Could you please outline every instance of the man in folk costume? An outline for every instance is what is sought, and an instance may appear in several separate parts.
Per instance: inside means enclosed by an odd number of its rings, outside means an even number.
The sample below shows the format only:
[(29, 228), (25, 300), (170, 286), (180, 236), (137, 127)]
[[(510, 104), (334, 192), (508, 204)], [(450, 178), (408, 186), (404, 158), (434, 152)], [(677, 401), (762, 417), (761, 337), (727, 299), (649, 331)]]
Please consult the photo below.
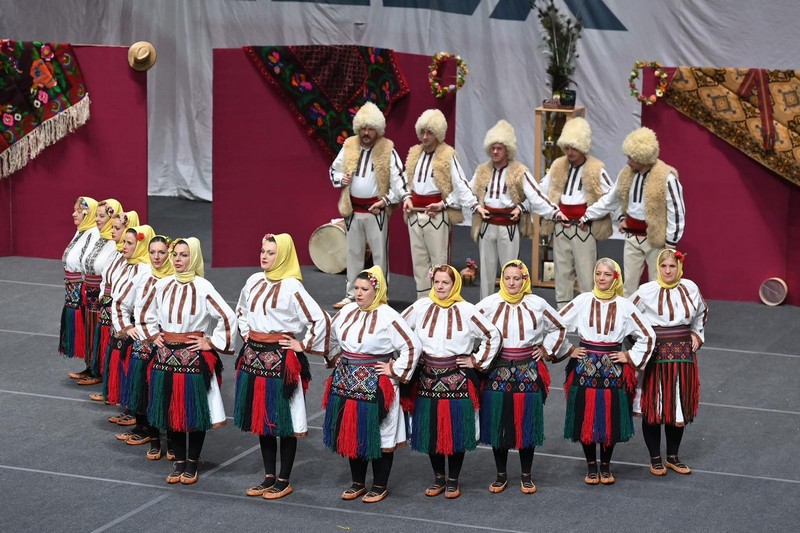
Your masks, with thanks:
[(388, 273), (388, 260), (387, 247), (389, 206), (400, 202), (406, 192), (402, 162), (394, 147), (394, 143), (385, 137), (385, 117), (378, 107), (368, 101), (358, 110), (353, 120), (354, 135), (348, 138), (330, 168), (330, 178), (335, 188), (342, 188), (338, 209), (346, 224), (347, 260), (347, 284), (345, 297), (332, 307), (339, 309), (354, 301), (354, 284), (357, 274), (363, 270), (366, 244), (370, 247), (373, 263)]
[(428, 274), (430, 267), (435, 264), (447, 264), (449, 260), (451, 225), (463, 222), (462, 206), (485, 217), (488, 213), (481, 207), (471, 190), (459, 163), (455, 149), (444, 142), (447, 126), (443, 113), (437, 109), (430, 109), (422, 112), (414, 127), (421, 144), (411, 147), (406, 161), (407, 181), (412, 194), (405, 196), (403, 208), (408, 223), (414, 275), (418, 300), (430, 293), (431, 283)]
[(542, 221), (541, 235), (553, 235), (555, 283), (555, 297), (559, 310), (574, 298), (575, 278), (581, 293), (592, 291), (594, 284), (594, 267), (597, 260), (596, 240), (605, 240), (613, 233), (610, 215), (606, 215), (580, 228), (578, 224), (588, 207), (593, 205), (612, 188), (613, 184), (604, 167), (604, 162), (588, 154), (591, 148), (591, 127), (584, 118), (576, 117), (566, 122), (557, 143), (565, 155), (556, 159), (540, 184), (542, 190), (552, 202), (557, 204), (570, 223), (560, 224), (549, 221)]
[(657, 278), (657, 258), (660, 252), (666, 248), (674, 249), (684, 233), (685, 225), (685, 208), (682, 189), (677, 170), (658, 159), (659, 144), (655, 134), (651, 129), (642, 127), (629, 134), (623, 142), (622, 151), (628, 159), (627, 164), (621, 171), (613, 189), (587, 210), (580, 222), (584, 223), (614, 212), (620, 222), (620, 230), (626, 234), (624, 254), (624, 296), (628, 297), (638, 289), (643, 269), (646, 262), (650, 281)]
[(495, 281), (498, 267), (518, 258), (521, 236), (529, 236), (533, 230), (531, 216), (526, 216), (528, 209), (544, 217), (561, 217), (558, 207), (543, 194), (528, 168), (515, 160), (517, 148), (515, 132), (511, 124), (501, 119), (487, 133), (484, 140), (484, 148), (491, 161), (479, 165), (472, 180), (471, 185), (480, 205), (488, 211), (488, 217), (473, 216), (471, 236), (479, 244), (480, 260), (480, 294), (482, 300), (495, 292)]

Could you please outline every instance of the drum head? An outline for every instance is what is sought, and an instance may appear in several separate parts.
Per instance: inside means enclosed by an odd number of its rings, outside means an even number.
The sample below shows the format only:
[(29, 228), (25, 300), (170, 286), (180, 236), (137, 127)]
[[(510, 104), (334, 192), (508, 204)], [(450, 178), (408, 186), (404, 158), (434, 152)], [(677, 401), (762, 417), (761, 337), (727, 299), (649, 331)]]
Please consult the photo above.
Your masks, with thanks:
[(326, 224), (316, 229), (309, 240), (309, 254), (313, 263), (320, 271), (332, 274), (338, 274), (346, 270), (347, 262), (346, 252), (347, 248), (345, 231), (342, 222), (341, 224), (333, 223)]
[(769, 278), (762, 283), (759, 290), (759, 295), (762, 302), (767, 305), (772, 306), (780, 305), (786, 298), (788, 290), (785, 281), (779, 278)]

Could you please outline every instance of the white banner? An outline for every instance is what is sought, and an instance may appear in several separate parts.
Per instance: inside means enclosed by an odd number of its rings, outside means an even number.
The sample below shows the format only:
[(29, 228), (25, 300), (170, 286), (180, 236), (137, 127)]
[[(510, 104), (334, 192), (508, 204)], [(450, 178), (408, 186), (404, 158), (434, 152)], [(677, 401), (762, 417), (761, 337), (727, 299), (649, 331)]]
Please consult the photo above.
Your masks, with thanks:
[[(111, 3), (105, 0), (0, 0), (0, 38), (127, 46), (138, 40), (150, 40), (158, 50), (158, 64), (149, 72), (148, 89), (149, 156), (149, 194), (211, 200), (212, 48), (232, 48), (249, 45), (353, 44), (389, 48), (402, 52), (432, 55), (441, 50), (461, 54), (471, 73), (458, 97), (456, 145), (468, 173), (486, 158), (481, 145), (485, 133), (500, 117), (509, 120), (517, 130), (520, 161), (533, 164), (533, 110), (549, 95), (539, 22), (528, 0), (329, 0), (325, 2), (274, 0), (119, 0)], [(604, 160), (612, 176), (625, 163), (619, 147), (625, 135), (639, 125), (639, 104), (629, 95), (628, 76), (635, 60), (659, 61), (665, 65), (729, 66), (797, 69), (796, 24), (800, 17), (800, 3), (796, 0), (660, 0), (557, 0), (556, 5), (565, 13), (582, 12), (588, 27), (578, 45), (579, 56), (575, 78), (579, 104), (587, 106), (587, 117), (593, 127), (593, 154)]]

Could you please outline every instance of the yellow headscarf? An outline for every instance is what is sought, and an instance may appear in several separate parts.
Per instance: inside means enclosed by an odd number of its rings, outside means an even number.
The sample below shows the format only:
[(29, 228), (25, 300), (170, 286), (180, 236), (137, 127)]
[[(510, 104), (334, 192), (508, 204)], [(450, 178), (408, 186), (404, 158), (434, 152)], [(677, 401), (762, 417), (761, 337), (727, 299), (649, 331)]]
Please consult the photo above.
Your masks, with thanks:
[[(668, 249), (664, 249), (658, 255), (656, 264), (657, 266), (657, 282), (661, 287), (669, 289), (675, 288), (679, 284), (683, 274), (683, 264), (685, 256), (686, 255), (676, 250)], [(673, 255), (677, 264), (677, 275), (673, 283), (666, 283), (662, 278), (660, 267), (661, 262), (666, 256), (671, 254)]]
[(615, 278), (612, 284), (608, 290), (600, 290), (595, 283), (592, 293), (599, 299), (608, 300), (616, 296), (622, 296), (623, 292), (623, 279), (620, 267), (616, 262), (609, 258), (602, 258), (595, 264), (595, 272), (601, 261), (608, 260), (614, 265)]
[[(499, 294), (504, 301), (513, 305), (517, 304), (524, 298), (526, 294), (532, 294), (530, 275), (527, 266), (521, 261), (517, 260), (513, 260), (508, 262), (503, 266)], [(523, 283), (520, 291), (512, 295), (507, 290), (503, 280), (504, 272), (509, 267), (514, 267), (519, 268), (522, 272)]]
[(162, 235), (155, 235), (148, 243), (148, 255), (150, 246), (152, 243), (154, 238), (159, 237), (168, 242), (164, 243), (167, 248), (167, 258), (161, 267), (157, 268), (151, 265), (151, 272), (156, 279), (161, 279), (175, 273), (174, 265), (172, 262), (171, 250), (172, 252), (172, 243), (169, 237)]
[(139, 226), (135, 226), (126, 230), (124, 234), (130, 234), (131, 230), (136, 232), (136, 246), (132, 257), (125, 260), (129, 264), (136, 264), (141, 263), (150, 264), (149, 249), (149, 242), (154, 236), (154, 230), (148, 225), (141, 225)]
[(377, 309), (380, 305), (388, 303), (388, 298), (387, 294), (388, 290), (386, 281), (382, 269), (376, 265), (368, 269), (362, 271), (362, 273), (366, 273), (369, 277), (369, 279), (376, 291), (375, 300), (362, 310), (369, 311)]
[(177, 245), (182, 243), (188, 245), (190, 253), (190, 260), (188, 269), (184, 272), (175, 272), (175, 278), (181, 283), (189, 283), (197, 276), (204, 277), (204, 264), (200, 241), (194, 237), (177, 239), (173, 244), (173, 252)]
[[(140, 225), (139, 217), (137, 211), (129, 211), (114, 216), (119, 218), (124, 228), (123, 231), (123, 236), (117, 244), (117, 251), (122, 252), (123, 247), (122, 242), (123, 244), (124, 234), (127, 229), (135, 227)], [(113, 224), (113, 218), (112, 221)]]
[(453, 286), (448, 296), (444, 299), (440, 299), (436, 294), (433, 285), (430, 291), (429, 296), (433, 302), (442, 307), (447, 308), (460, 301), (464, 301), (461, 295), (462, 281), (460, 274), (455, 268), (449, 265), (433, 265), (429, 272), (432, 284), (436, 269), (442, 266), (446, 266), (453, 272), (455, 279)]
[(78, 226), (77, 231), (82, 232), (97, 226), (96, 225), (95, 218), (97, 206), (97, 201), (92, 198), (85, 196), (77, 198), (77, 203), (79, 203), (81, 209), (84, 214), (84, 218)]
[(271, 281), (279, 281), (288, 278), (294, 278), (302, 282), (303, 280), (299, 263), (292, 237), (288, 234), (266, 234), (262, 240), (262, 245), (267, 242), (271, 238), (275, 241), (277, 249), (277, 255), (275, 261), (270, 269), (265, 272), (266, 278)]
[(110, 240), (112, 237), (111, 230), (112, 232), (112, 222), (115, 215), (123, 212), (122, 206), (116, 199), (107, 199), (102, 201), (105, 205), (98, 207), (101, 209), (106, 209), (106, 211), (110, 217), (108, 221), (100, 229), (100, 235), (103, 239)]

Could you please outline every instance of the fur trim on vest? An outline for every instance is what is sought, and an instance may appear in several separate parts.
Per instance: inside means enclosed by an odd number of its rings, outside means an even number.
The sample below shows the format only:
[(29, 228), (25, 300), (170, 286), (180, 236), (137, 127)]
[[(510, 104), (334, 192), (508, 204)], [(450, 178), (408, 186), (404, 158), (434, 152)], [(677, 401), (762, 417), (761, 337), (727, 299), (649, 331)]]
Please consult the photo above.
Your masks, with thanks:
[[(390, 171), (391, 155), (395, 145), (391, 140), (381, 137), (376, 142), (372, 150), (373, 171), (376, 181), (378, 195), (382, 197), (388, 195), (390, 184)], [(357, 167), (361, 152), (360, 140), (357, 134), (345, 140), (343, 145), (344, 155), (342, 166), (342, 173), (354, 173)], [(349, 193), (350, 187), (345, 185), (342, 190), (338, 204), (338, 209), (341, 216), (346, 218), (352, 215), (353, 211)]]
[[(452, 158), (457, 157), (455, 150), (445, 143), (440, 143), (435, 150), (433, 158), (433, 177), (437, 187), (441, 193), (443, 199), (446, 199), (452, 192), (453, 188), (451, 176), (451, 162)], [(414, 177), (417, 164), (422, 154), (423, 150), (422, 145), (415, 145), (409, 151), (406, 163), (409, 189), (413, 192)], [(464, 219), (461, 209), (447, 208), (448, 219), (451, 224), (460, 224)]]
[[(583, 171), (581, 178), (582, 190), (587, 202), (587, 206), (591, 206), (603, 195), (601, 183), (601, 173), (604, 167), (603, 162), (592, 156), (586, 156)], [(559, 205), (563, 193), (569, 178), (570, 165), (565, 155), (556, 159), (550, 169), (550, 180), (548, 190), (543, 191), (554, 204)], [(592, 234), (596, 240), (606, 240), (612, 235), (613, 231), (610, 214), (592, 222)], [(554, 229), (555, 221), (547, 220), (541, 220), (540, 235), (551, 235)]]
[[(667, 177), (671, 173), (678, 177), (677, 170), (658, 159), (649, 172), (644, 184), (645, 218), (647, 225), (647, 241), (655, 248), (661, 248), (665, 246), (667, 222), (666, 183)], [(635, 173), (630, 166), (625, 165), (618, 177), (618, 193), (623, 214), (627, 214), (630, 191)]]
[[(509, 195), (514, 203), (518, 205), (525, 201), (524, 185), (525, 174), (530, 171), (525, 165), (513, 160), (508, 163), (505, 174), (505, 180)], [(481, 206), (485, 206), (485, 196), (494, 168), (492, 162), (487, 162), (478, 166), (475, 173), (474, 192)], [(519, 223), (519, 229), (522, 236), (527, 237), (532, 234), (533, 226), (532, 217), (523, 215)], [(477, 243), (479, 234), (483, 221), (479, 213), (474, 213), (472, 221), (471, 234), (473, 240)]]

